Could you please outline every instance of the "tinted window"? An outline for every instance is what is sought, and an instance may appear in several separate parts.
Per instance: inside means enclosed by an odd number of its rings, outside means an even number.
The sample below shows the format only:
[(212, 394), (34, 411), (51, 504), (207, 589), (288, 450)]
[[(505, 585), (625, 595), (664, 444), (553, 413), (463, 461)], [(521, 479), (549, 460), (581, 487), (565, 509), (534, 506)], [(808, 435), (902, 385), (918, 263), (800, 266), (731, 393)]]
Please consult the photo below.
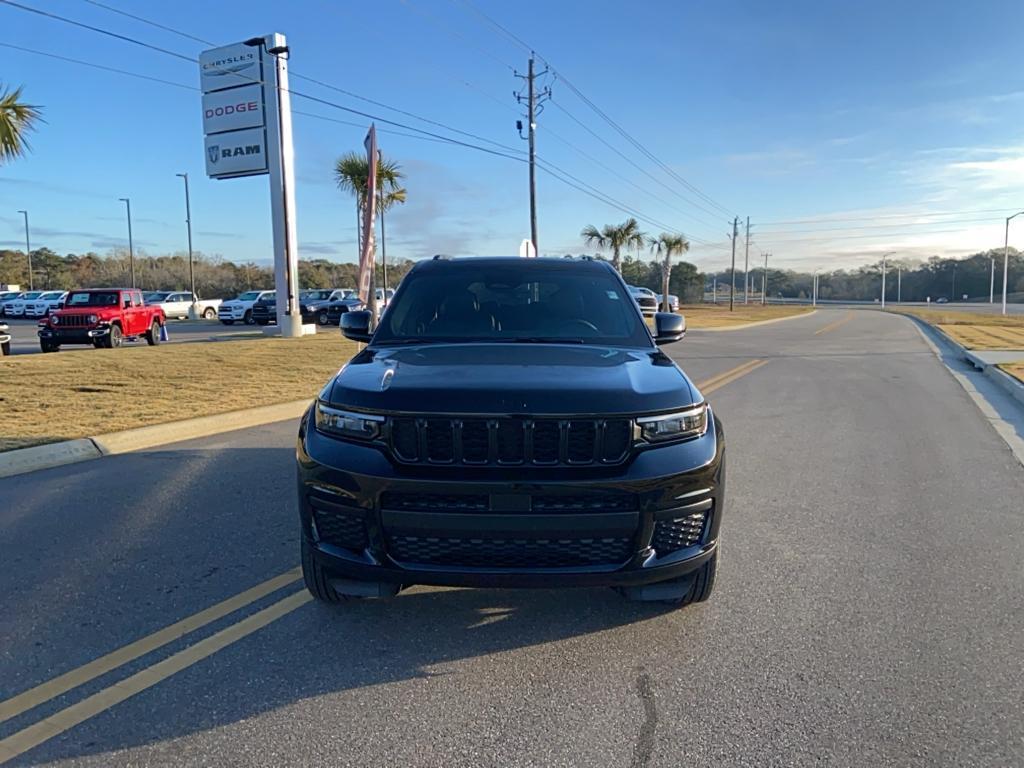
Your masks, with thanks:
[(392, 302), (374, 339), (375, 343), (397, 342), (410, 338), (441, 341), (479, 340), (498, 341), (553, 341), (560, 340), (632, 346), (651, 346), (650, 337), (633, 301), (617, 278), (609, 272), (576, 265), (545, 265), (535, 262), (528, 267), (506, 263), (475, 265), (463, 263), (408, 274)]
[(240, 295), (237, 300), (242, 301), (255, 301), (259, 296), (261, 292), (255, 291), (249, 291)]

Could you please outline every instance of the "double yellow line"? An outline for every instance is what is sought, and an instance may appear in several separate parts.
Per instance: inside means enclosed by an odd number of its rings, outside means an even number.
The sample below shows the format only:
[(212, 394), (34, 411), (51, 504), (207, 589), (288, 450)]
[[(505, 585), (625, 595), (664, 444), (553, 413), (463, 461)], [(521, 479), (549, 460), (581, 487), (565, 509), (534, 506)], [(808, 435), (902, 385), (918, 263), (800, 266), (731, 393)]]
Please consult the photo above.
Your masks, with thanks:
[(754, 359), (726, 371), (697, 384), (698, 388), (705, 396), (727, 385), (765, 365), (769, 361), (761, 359)]
[(848, 312), (844, 317), (831, 323), (816, 331), (814, 335), (818, 335), (826, 333), (836, 329), (853, 319), (854, 315), (852, 312)]
[[(294, 592), (210, 636), (23, 729), (0, 741), (0, 765), (191, 666), (292, 612), (311, 600), (311, 596), (303, 589)], [(293, 568), (238, 594), (0, 703), (0, 723), (16, 717), (232, 614), (296, 582), (301, 576), (300, 568)], [(767, 360), (753, 359), (697, 384), (705, 396), (767, 364)]]

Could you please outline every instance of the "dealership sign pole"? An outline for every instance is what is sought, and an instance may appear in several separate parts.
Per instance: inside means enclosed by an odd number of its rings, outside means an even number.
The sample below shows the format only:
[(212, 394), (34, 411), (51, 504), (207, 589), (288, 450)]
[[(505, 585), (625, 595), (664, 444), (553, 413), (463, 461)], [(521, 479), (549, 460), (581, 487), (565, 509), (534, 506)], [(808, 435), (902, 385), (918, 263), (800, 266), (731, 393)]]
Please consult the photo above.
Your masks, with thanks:
[(274, 251), (277, 324), (283, 337), (302, 336), (301, 312), (297, 302), (298, 287), (294, 160), (287, 68), (288, 47), (284, 35), (276, 34), (202, 52), (199, 57), (207, 174), (210, 178), (221, 179), (269, 174)]

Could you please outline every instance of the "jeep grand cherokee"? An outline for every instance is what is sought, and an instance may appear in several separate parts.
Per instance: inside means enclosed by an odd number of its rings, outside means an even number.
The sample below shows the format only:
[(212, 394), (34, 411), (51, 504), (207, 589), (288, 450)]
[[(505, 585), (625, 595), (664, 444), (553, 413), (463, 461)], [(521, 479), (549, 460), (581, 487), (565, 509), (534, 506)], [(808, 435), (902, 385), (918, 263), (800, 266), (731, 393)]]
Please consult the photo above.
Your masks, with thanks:
[(345, 336), (368, 344), (326, 385), (301, 421), (297, 449), (302, 567), (307, 588), (319, 601), (340, 602), (354, 596), (389, 596), (412, 584), (506, 587), (612, 586), (630, 598), (686, 604), (707, 599), (714, 585), (724, 494), (724, 442), (721, 424), (687, 375), (657, 346), (683, 337), (683, 317), (658, 313), (653, 336), (622, 278), (605, 262), (570, 259), (478, 258), (419, 262), (407, 275), (373, 333), (367, 311), (347, 312), (341, 320)]

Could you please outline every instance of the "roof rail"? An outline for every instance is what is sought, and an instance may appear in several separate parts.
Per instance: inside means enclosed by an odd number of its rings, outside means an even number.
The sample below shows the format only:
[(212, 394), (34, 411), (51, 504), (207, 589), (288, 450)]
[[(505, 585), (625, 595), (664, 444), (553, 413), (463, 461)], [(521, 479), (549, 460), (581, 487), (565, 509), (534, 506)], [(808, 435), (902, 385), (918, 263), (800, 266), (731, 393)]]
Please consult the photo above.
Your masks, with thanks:
[(435, 254), (432, 258), (432, 260), (447, 260), (450, 258), (446, 255), (438, 254)]

